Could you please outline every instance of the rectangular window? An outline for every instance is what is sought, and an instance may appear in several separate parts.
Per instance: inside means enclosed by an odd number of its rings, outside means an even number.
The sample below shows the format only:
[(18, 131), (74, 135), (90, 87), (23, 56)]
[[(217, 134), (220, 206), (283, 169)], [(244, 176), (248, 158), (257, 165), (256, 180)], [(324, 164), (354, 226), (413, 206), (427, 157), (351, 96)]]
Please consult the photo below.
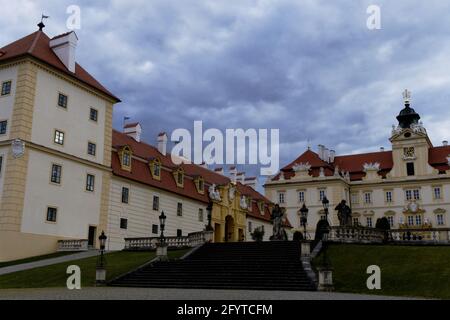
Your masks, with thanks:
[(412, 190), (406, 190), (405, 192), (406, 200), (412, 200)]
[(7, 120), (3, 120), (5, 121), (0, 121), (0, 134), (6, 134), (7, 128)]
[(324, 189), (320, 189), (319, 192), (319, 199), (321, 202), (324, 198), (325, 196), (326, 198), (326, 190)]
[(388, 203), (392, 203), (393, 201), (392, 191), (386, 191), (386, 202)]
[(412, 216), (408, 216), (407, 222), (409, 226), (413, 226), (414, 224), (414, 217)]
[(252, 231), (252, 222), (250, 221), (248, 221), (248, 229), (251, 234)]
[(444, 225), (444, 216), (442, 214), (438, 214), (436, 217), (437, 221), (437, 225), (441, 226)]
[(12, 81), (6, 81), (2, 83), (1, 94), (1, 96), (9, 95), (11, 92)]
[(98, 120), (98, 111), (96, 109), (92, 108), (90, 108), (90, 120), (97, 122)]
[(281, 192), (278, 194), (279, 198), (278, 200), (279, 204), (283, 204), (285, 201), (285, 193), (283, 192)]
[(204, 217), (203, 210), (202, 208), (199, 208), (198, 214), (198, 218), (200, 222), (203, 222), (204, 221)]
[(434, 187), (433, 189), (434, 199), (441, 199), (441, 188), (439, 187)]
[(177, 237), (182, 237), (182, 230), (181, 229), (177, 229)]
[(127, 229), (128, 221), (127, 219), (123, 218), (121, 218), (120, 221), (120, 229)]
[(60, 184), (61, 182), (61, 180), (62, 166), (55, 164), (52, 165), (51, 176), (51, 182), (53, 183)]
[(420, 215), (416, 215), (416, 224), (417, 226), (421, 226), (422, 224), (422, 217)]
[(394, 217), (392, 216), (388, 216), (387, 218), (389, 222), (391, 228), (394, 227)]
[(154, 234), (158, 234), (158, 225), (157, 224), (153, 224), (152, 227), (152, 233)]
[(86, 183), (86, 191), (94, 192), (95, 180), (95, 176), (90, 174), (87, 174)]
[(407, 164), (406, 162), (407, 175), (410, 176), (414, 176), (415, 174), (414, 163), (412, 162), (408, 162)]
[(359, 202), (358, 195), (357, 193), (352, 193), (351, 196), (351, 201), (353, 204), (357, 204)]
[(355, 217), (354, 219), (353, 217), (353, 224), (354, 226), (358, 226), (359, 224), (359, 218)]
[(364, 200), (366, 204), (371, 204), (372, 202), (372, 194), (371, 192), (368, 192), (364, 193)]
[(123, 166), (125, 166), (129, 167), (130, 165), (130, 161), (131, 157), (129, 152), (124, 152), (123, 155), (122, 160), (123, 158)]
[(3, 156), (0, 156), (0, 173), (1, 175), (3, 164)]
[(183, 212), (182, 203), (177, 203), (177, 216), (182, 216), (183, 214)]
[(367, 227), (370, 227), (371, 229), (372, 225), (372, 218), (371, 217), (367, 217), (366, 219), (367, 225)]
[(91, 142), (88, 142), (88, 151), (87, 151), (89, 155), (95, 156), (96, 154), (96, 144)]
[(153, 210), (158, 211), (159, 209), (159, 197), (157, 196), (153, 196)]
[(124, 203), (128, 204), (129, 202), (129, 188), (125, 187), (122, 187), (122, 203)]
[(420, 191), (419, 189), (415, 189), (414, 188), (413, 193), (414, 200), (420, 200)]
[(48, 207), (47, 209), (47, 213), (46, 220), (50, 222), (56, 222), (57, 216), (57, 208), (53, 207)]
[(59, 93), (58, 100), (58, 106), (63, 108), (67, 108), (68, 97), (66, 95)]
[(177, 180), (179, 185), (183, 185), (184, 174), (180, 172), (178, 172), (177, 176)]
[(64, 143), (64, 132), (57, 130), (55, 130), (54, 135), (54, 142), (58, 144), (63, 145)]
[(298, 194), (299, 202), (303, 202), (301, 203), (305, 202), (305, 192), (303, 191), (299, 191)]

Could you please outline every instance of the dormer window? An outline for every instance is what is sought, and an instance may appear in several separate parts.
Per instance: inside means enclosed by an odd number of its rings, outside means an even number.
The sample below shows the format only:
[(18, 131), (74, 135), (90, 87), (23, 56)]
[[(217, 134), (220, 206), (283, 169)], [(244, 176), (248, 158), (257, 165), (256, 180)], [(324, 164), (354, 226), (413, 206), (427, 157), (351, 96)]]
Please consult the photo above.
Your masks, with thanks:
[(204, 181), (203, 177), (199, 176), (200, 177), (196, 177), (194, 181), (195, 181), (195, 183), (197, 190), (200, 194), (203, 194), (204, 192)]
[(123, 147), (119, 153), (120, 163), (121, 161), (121, 166), (122, 170), (131, 171), (131, 165), (132, 153), (130, 147), (126, 146), (124, 147)]
[(180, 168), (173, 172), (174, 176), (177, 186), (183, 188), (184, 186), (184, 172), (182, 168)]
[(264, 202), (260, 201), (258, 204), (260, 213), (262, 214), (260, 215), (264, 215)]
[(153, 179), (160, 180), (161, 178), (161, 161), (157, 158), (150, 161), (150, 169)]

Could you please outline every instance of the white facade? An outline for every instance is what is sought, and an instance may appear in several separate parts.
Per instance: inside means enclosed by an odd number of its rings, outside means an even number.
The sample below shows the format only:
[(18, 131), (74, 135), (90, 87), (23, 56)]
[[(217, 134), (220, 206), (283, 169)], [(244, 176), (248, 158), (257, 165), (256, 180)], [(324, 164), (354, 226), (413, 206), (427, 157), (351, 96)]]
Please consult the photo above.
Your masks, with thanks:
[(251, 233), (257, 228), (263, 228), (264, 230), (264, 234), (263, 241), (269, 241), (270, 236), (272, 236), (272, 230), (273, 226), (270, 222), (259, 219), (254, 218), (251, 216), (247, 215), (246, 241), (253, 241)]
[(0, 134), (0, 141), (4, 141), (9, 139), (9, 135), (11, 123), (13, 108), (15, 97), (16, 88), (17, 80), (17, 72), (18, 66), (12, 66), (4, 69), (0, 69), (0, 86), (7, 81), (11, 81), (11, 93), (5, 96), (0, 95), (0, 121), (4, 121), (4, 120), (8, 121), (7, 129), (6, 134)]
[[(181, 230), (183, 236), (187, 236), (188, 233), (202, 231), (207, 223), (207, 217), (206, 204), (189, 198), (180, 196), (166, 191), (130, 181), (119, 177), (113, 176), (110, 193), (110, 201), (108, 219), (108, 246), (109, 250), (120, 250), (124, 248), (125, 238), (142, 237), (158, 237), (160, 232), (159, 227), (159, 216), (163, 210), (167, 217), (164, 233), (167, 236), (177, 236), (177, 230)], [(128, 203), (122, 203), (122, 189), (124, 187), (129, 189)], [(153, 211), (153, 200), (154, 196), (159, 197), (159, 208)], [(127, 219), (127, 229), (120, 228), (120, 219)], [(182, 216), (177, 216), (177, 209), (178, 203), (182, 203)], [(153, 225), (157, 225), (158, 233), (153, 233)], [(202, 209), (202, 215), (199, 214), (199, 209)]]

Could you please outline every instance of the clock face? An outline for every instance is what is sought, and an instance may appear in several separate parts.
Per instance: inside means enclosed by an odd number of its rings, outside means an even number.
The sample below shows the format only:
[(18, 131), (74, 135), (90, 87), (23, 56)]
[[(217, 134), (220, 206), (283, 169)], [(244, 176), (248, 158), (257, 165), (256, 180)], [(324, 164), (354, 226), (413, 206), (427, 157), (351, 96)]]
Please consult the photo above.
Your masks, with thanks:
[(415, 157), (415, 152), (414, 147), (406, 147), (402, 150), (404, 151), (404, 156), (410, 158)]

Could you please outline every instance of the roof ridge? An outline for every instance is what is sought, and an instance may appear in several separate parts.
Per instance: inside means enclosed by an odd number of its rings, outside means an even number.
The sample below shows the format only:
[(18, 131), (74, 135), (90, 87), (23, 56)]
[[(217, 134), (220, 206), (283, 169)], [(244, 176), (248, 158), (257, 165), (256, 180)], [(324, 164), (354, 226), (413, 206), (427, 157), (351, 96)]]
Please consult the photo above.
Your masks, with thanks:
[(43, 33), (42, 31), (38, 31), (37, 30), (36, 35), (30, 47), (27, 51), (27, 53), (31, 54), (33, 51), (39, 39), (41, 34)]

